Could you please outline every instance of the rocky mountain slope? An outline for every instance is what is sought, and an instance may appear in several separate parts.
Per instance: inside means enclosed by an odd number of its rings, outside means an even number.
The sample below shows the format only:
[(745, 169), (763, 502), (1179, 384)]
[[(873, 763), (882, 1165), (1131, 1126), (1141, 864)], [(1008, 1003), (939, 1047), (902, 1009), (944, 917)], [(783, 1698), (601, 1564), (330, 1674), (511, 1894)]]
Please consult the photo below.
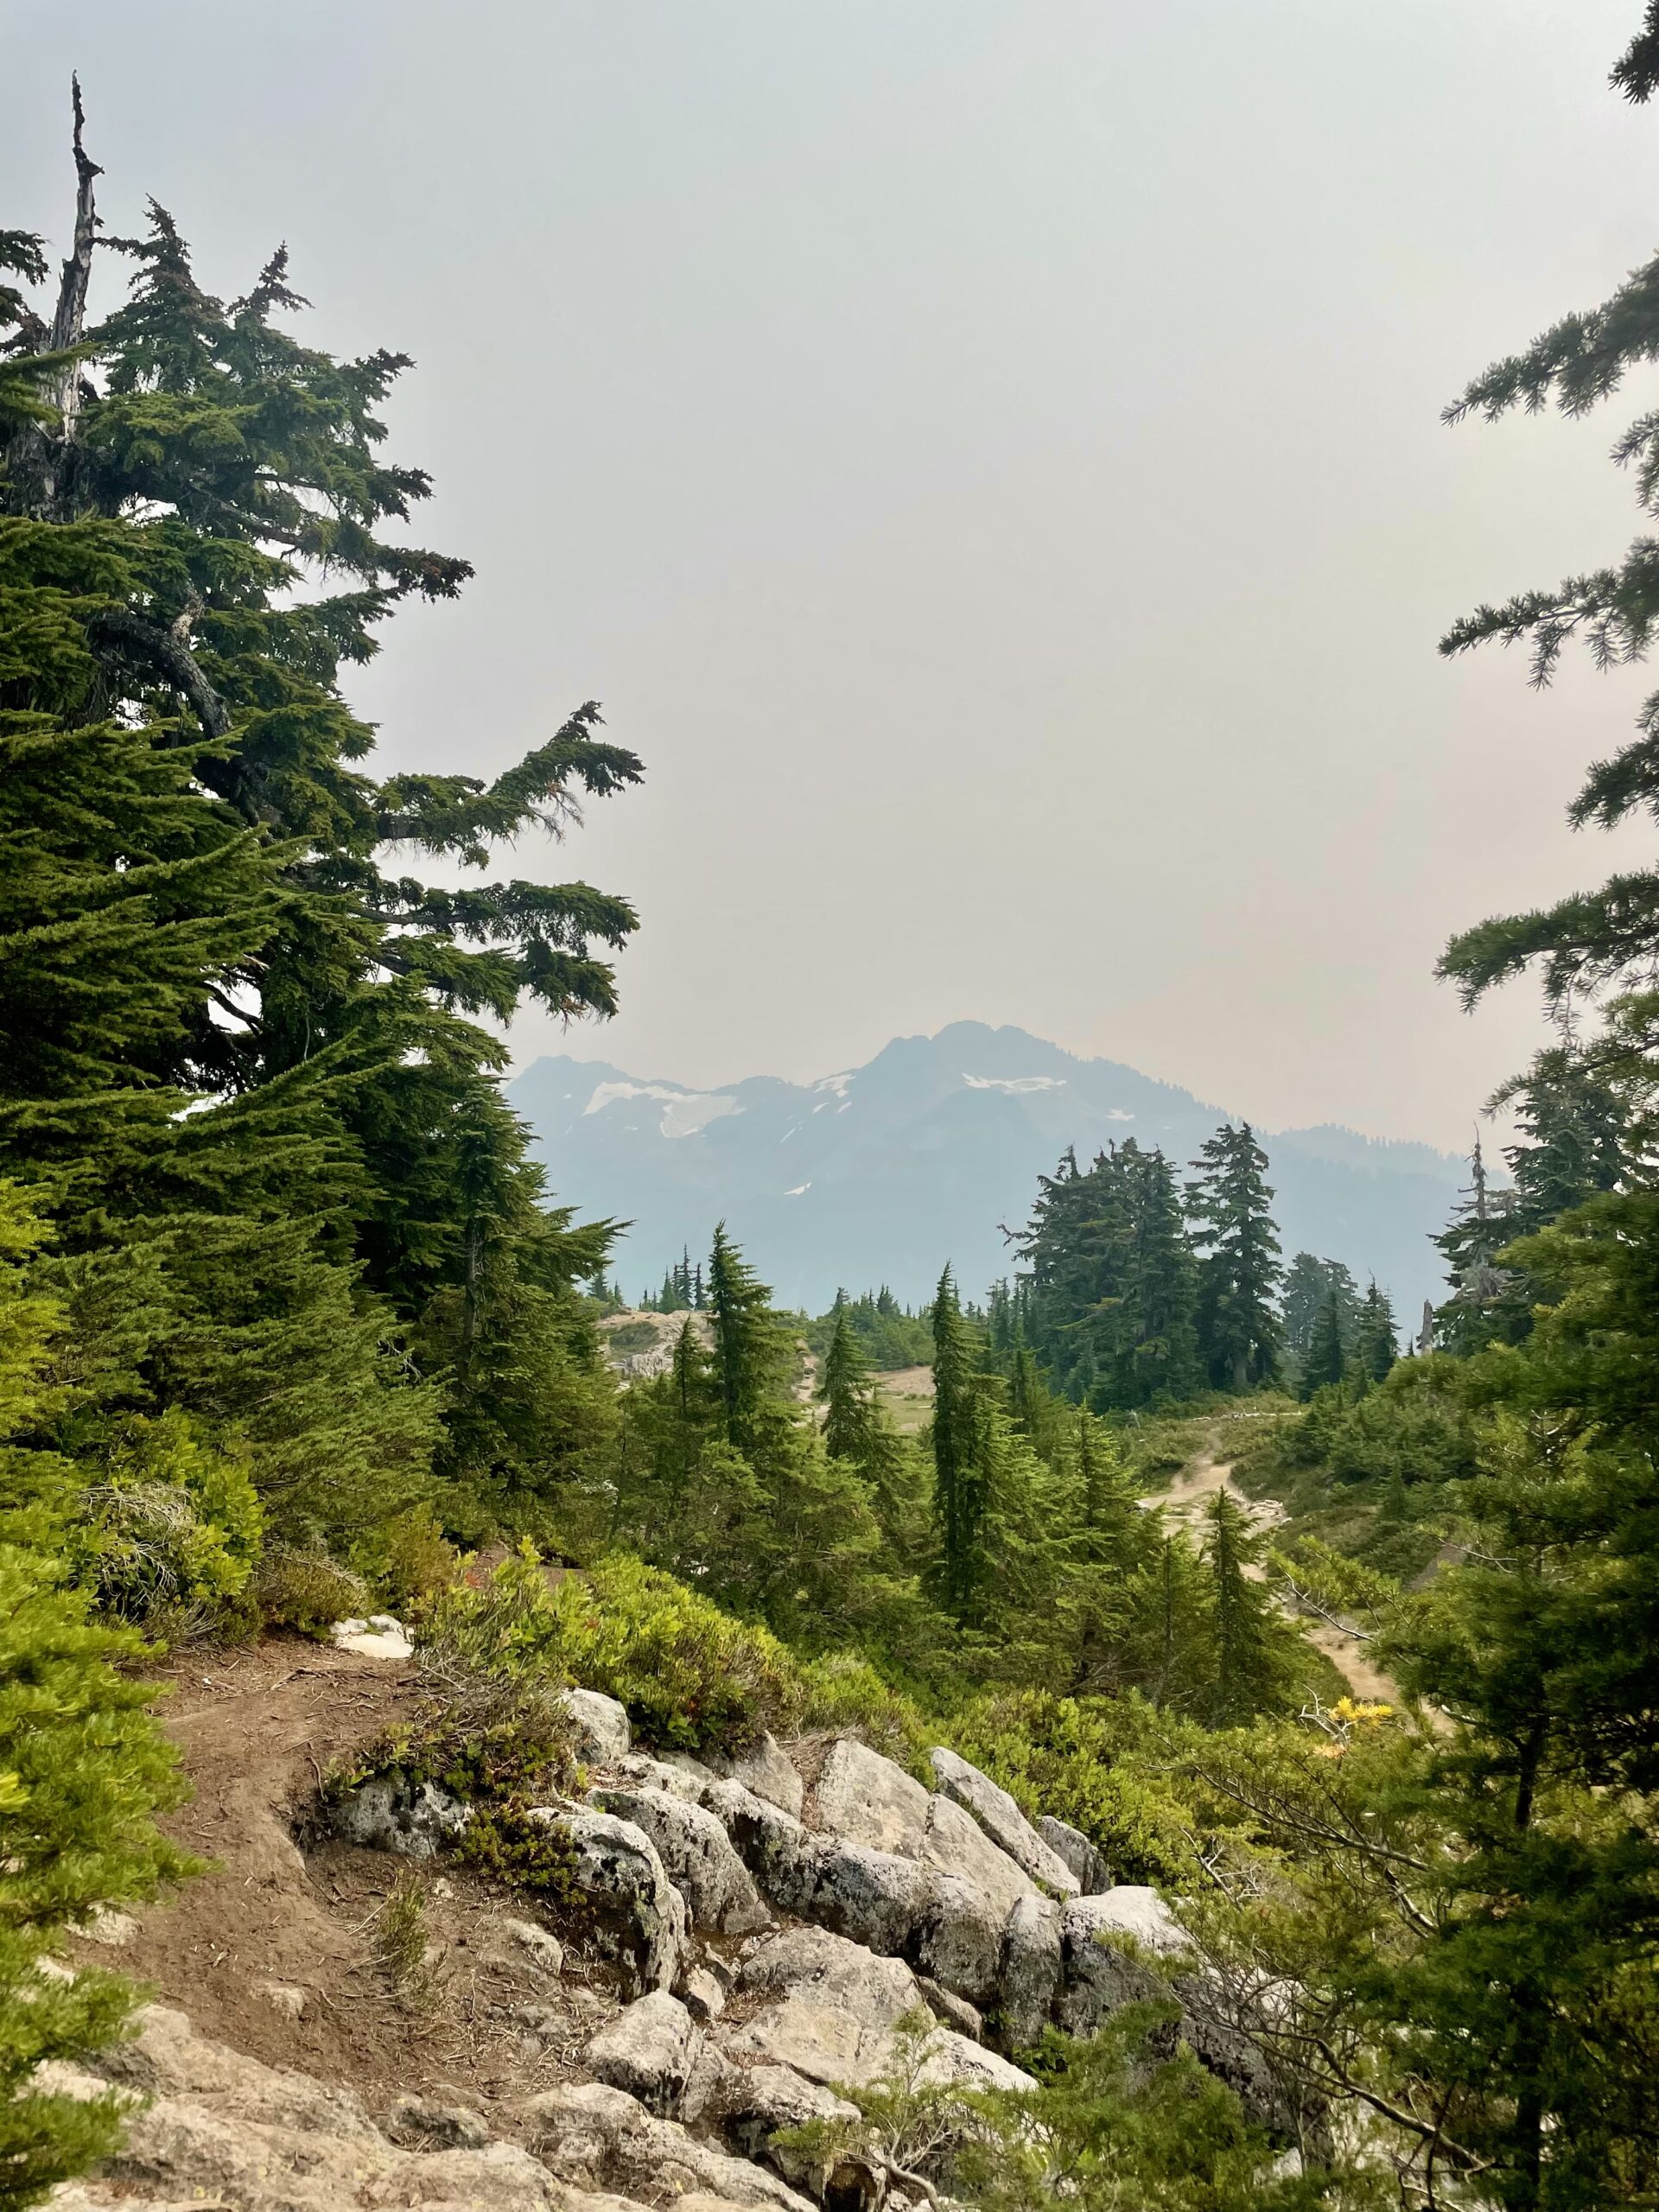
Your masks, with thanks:
[[(566, 1694), (582, 1758), (577, 1791), (533, 1815), (565, 1848), (568, 1878), (559, 1900), (468, 1871), (445, 1853), (472, 1809), (433, 1783), (385, 1770), (344, 1791), (324, 1791), (319, 1750), (348, 1752), (404, 1709), (413, 1675), (395, 1637), (341, 1651), (277, 1639), (214, 1666), (182, 1669), (176, 1730), (198, 1787), (181, 1833), (216, 1848), (217, 1866), (174, 1904), (93, 1932), (159, 1992), (136, 2037), (86, 2069), (58, 2068), (53, 2086), (72, 2095), (130, 2094), (126, 2145), (102, 2173), (56, 2192), (55, 2212), (335, 2212), (335, 2208), (425, 2207), (428, 2212), (626, 2212), (628, 2205), (868, 2212), (924, 2205), (933, 2185), (868, 2131), (844, 2092), (878, 2082), (1018, 2090), (1030, 2081), (1011, 2057), (1052, 2021), (1084, 2036), (1173, 1967), (1184, 2038), (1281, 2133), (1274, 2088), (1236, 2007), (1197, 1961), (1166, 1904), (1150, 1889), (1117, 1886), (1087, 1840), (1053, 1820), (1033, 1825), (1000, 1788), (944, 1746), (932, 1752), (931, 1788), (851, 1736), (760, 1742), (715, 1765), (638, 1753), (622, 1707), (590, 1691)], [(399, 1979), (387, 1967), (387, 1916), (413, 1895), (423, 1948)]]
[[(617, 1265), (629, 1291), (653, 1288), (683, 1247), (700, 1255), (721, 1217), (784, 1303), (823, 1311), (839, 1284), (855, 1291), (885, 1281), (908, 1303), (928, 1296), (947, 1258), (974, 1296), (1013, 1264), (1001, 1226), (1024, 1222), (1038, 1185), (1069, 1144), (1084, 1159), (1109, 1141), (1133, 1136), (1184, 1166), (1225, 1116), (1224, 1110), (1110, 1061), (1080, 1059), (1017, 1029), (960, 1022), (933, 1036), (895, 1039), (866, 1065), (803, 1086), (761, 1077), (703, 1091), (563, 1056), (537, 1060), (510, 1087), (562, 1200), (632, 1223)], [(1265, 1133), (1284, 1246), (1344, 1261), (1362, 1281), (1373, 1272), (1414, 1324), (1424, 1297), (1444, 1295), (1440, 1263), (1427, 1238), (1445, 1223), (1464, 1175), (1461, 1163), (1420, 1144), (1374, 1142), (1338, 1128)]]

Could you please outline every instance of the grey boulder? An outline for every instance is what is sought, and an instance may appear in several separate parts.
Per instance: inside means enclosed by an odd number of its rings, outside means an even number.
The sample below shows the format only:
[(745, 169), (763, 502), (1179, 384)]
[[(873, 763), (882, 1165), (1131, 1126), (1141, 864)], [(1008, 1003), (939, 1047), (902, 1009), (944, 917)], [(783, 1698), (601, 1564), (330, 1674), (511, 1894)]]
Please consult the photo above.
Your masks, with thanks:
[(594, 1913), (602, 1947), (620, 1961), (631, 1994), (671, 1987), (680, 1970), (688, 1939), (687, 1910), (649, 1837), (633, 1823), (600, 1810), (536, 1808), (530, 1815), (567, 1838), (574, 1848), (573, 1882)]
[(617, 1700), (591, 1689), (575, 1688), (562, 1692), (560, 1701), (574, 1724), (579, 1754), (591, 1763), (607, 1766), (628, 1756), (631, 1749), (631, 1727), (626, 1709)]
[(589, 2040), (583, 2055), (584, 2063), (594, 2078), (637, 2099), (649, 2113), (666, 2119), (679, 2112), (702, 2038), (687, 2007), (665, 1990), (656, 1990), (633, 2001)]
[(342, 1796), (332, 1806), (331, 1819), (335, 1833), (346, 1842), (418, 1859), (431, 1859), (461, 1834), (472, 1817), (470, 1808), (432, 1781), (414, 1781), (398, 1770), (373, 1777)]
[(858, 1846), (882, 1853), (898, 1853), (925, 1830), (929, 1791), (900, 1768), (854, 1738), (843, 1738), (832, 1744), (820, 1770), (815, 1797), (816, 1816), (819, 1827)]
[(1077, 1878), (1083, 1896), (1102, 1894), (1112, 1886), (1112, 1878), (1105, 1859), (1093, 1842), (1079, 1830), (1046, 1814), (1036, 1823), (1039, 1835)]
[(999, 1982), (999, 2039), (1007, 2050), (1022, 2050), (1036, 2044), (1052, 2016), (1060, 1989), (1063, 1967), (1063, 1914), (1057, 1901), (1034, 1894), (1019, 1902), (1007, 1922)]
[(944, 1746), (933, 1748), (929, 1756), (938, 1789), (967, 1809), (993, 1842), (1033, 1879), (1056, 1896), (1075, 1896), (1080, 1888), (1077, 1876), (1034, 1829), (1011, 1796), (976, 1767)]
[(592, 1802), (648, 1834), (669, 1876), (686, 1902), (693, 1927), (732, 1935), (751, 1934), (772, 1923), (770, 1916), (749, 1873), (717, 1817), (700, 1805), (654, 1788), (606, 1787), (592, 1792)]
[(717, 1762), (719, 1773), (741, 1783), (757, 1796), (798, 1819), (803, 1812), (804, 1791), (802, 1777), (783, 1749), (770, 1733), (763, 1733), (757, 1742)]

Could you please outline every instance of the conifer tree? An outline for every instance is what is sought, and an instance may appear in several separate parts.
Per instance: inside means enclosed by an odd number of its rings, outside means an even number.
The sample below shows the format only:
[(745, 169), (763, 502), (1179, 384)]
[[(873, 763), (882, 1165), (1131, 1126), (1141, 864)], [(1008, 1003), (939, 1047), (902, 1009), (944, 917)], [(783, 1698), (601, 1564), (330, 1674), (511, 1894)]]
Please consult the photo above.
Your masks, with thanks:
[(1343, 1317), (1337, 1289), (1329, 1287), (1324, 1305), (1316, 1319), (1301, 1366), (1300, 1395), (1308, 1400), (1319, 1389), (1343, 1382), (1350, 1365), (1344, 1341)]
[(874, 1395), (867, 1364), (850, 1325), (844, 1300), (836, 1313), (834, 1331), (823, 1364), (818, 1395), (825, 1408), (823, 1433), (825, 1448), (831, 1457), (844, 1459), (868, 1471), (876, 1430)]
[(43, 1425), (52, 1411), (44, 1365), (67, 1319), (61, 1306), (31, 1287), (29, 1275), (43, 1230), (17, 1185), (0, 1182), (0, 2203), (22, 2208), (116, 2146), (121, 2131), (123, 2100), (109, 2095), (86, 2101), (37, 2076), (37, 2068), (87, 2059), (118, 2038), (137, 1993), (108, 1973), (82, 1967), (72, 1977), (45, 1970), (59, 1936), (102, 1907), (141, 1902), (190, 1866), (158, 1833), (154, 1820), (181, 1795), (174, 1754), (145, 1709), (149, 1689), (130, 1672), (142, 1648), (136, 1635), (93, 1624), (86, 1595), (67, 1589), (61, 1510), (78, 1470), (10, 1440)]
[(1275, 1299), (1281, 1276), (1279, 1240), (1269, 1207), (1273, 1193), (1265, 1180), (1268, 1162), (1247, 1122), (1236, 1128), (1229, 1123), (1202, 1147), (1198, 1179), (1188, 1186), (1190, 1212), (1206, 1249), (1200, 1262), (1198, 1321), (1201, 1352), (1217, 1384), (1241, 1394), (1276, 1376), (1280, 1335)]
[(1259, 1561), (1262, 1543), (1249, 1531), (1241, 1507), (1224, 1488), (1216, 1492), (1210, 1507), (1206, 1561), (1212, 1586), (1214, 1675), (1207, 1702), (1207, 1718), (1221, 1725), (1249, 1719), (1281, 1702), (1287, 1684), (1287, 1632), (1276, 1616), (1265, 1584), (1251, 1579), (1249, 1570)]
[[(612, 1007), (612, 974), (599, 955), (633, 927), (627, 906), (581, 884), (430, 887), (381, 861), (394, 848), (482, 869), (495, 845), (531, 828), (559, 834), (582, 793), (598, 798), (638, 779), (639, 762), (599, 739), (590, 705), (488, 786), (468, 776), (366, 774), (372, 735), (340, 696), (338, 670), (373, 652), (376, 628), (408, 597), (448, 598), (467, 576), (465, 563), (391, 541), (429, 486), (423, 473), (388, 463), (377, 410), (407, 361), (386, 353), (343, 365), (289, 337), (283, 320), (299, 307), (282, 253), (228, 306), (202, 289), (172, 218), (154, 206), (140, 240), (101, 235), (77, 114), (78, 236), (49, 321), (24, 298), (45, 272), (38, 242), (7, 233), (7, 264), (24, 282), (0, 293), (0, 327), (12, 330), (0, 404), (0, 567), (26, 649), (0, 676), (10, 762), (33, 779), (12, 929), (58, 976), (15, 969), (20, 990), (69, 1009), (75, 963), (127, 1003), (105, 1023), (102, 1064), (41, 1029), (56, 1058), (18, 1064), (0, 1127), (0, 1161), (55, 1179), (66, 1255), (119, 1255), (149, 1236), (164, 1272), (177, 1256), (194, 1345), (175, 1371), (219, 1389), (257, 1351), (264, 1374), (240, 1402), (264, 1406), (263, 1382), (352, 1319), (355, 1440), (331, 1488), (344, 1500), (377, 1464), (417, 1478), (434, 1430), (390, 1341), (400, 1324), (448, 1336), (437, 1307), (459, 1297), (467, 1368), (483, 1351), (480, 1268), (488, 1244), (500, 1317), (517, 1308), (505, 1286), (591, 1268), (594, 1242), (551, 1257), (569, 1224), (537, 1203), (523, 1128), (495, 1096), (504, 1047), (470, 1016), (505, 1020), (525, 995), (564, 1016)], [(142, 797), (139, 817), (52, 810), (46, 781), (118, 773)], [(137, 268), (128, 303), (92, 326), (87, 304), (94, 264), (113, 249)], [(456, 1229), (454, 1191), (480, 1178), (513, 1204)], [(75, 1164), (112, 1156), (95, 1205), (85, 1206)], [(389, 1423), (382, 1451), (363, 1423), (378, 1393)], [(184, 1124), (172, 1119), (192, 1094), (213, 1108)], [(302, 1510), (328, 1518), (328, 1488), (316, 1484)]]
[(1133, 1408), (1189, 1395), (1199, 1382), (1194, 1313), (1196, 1274), (1173, 1174), (1161, 1152), (1144, 1150), (1132, 1140), (1099, 1154), (1085, 1174), (1069, 1149), (1053, 1177), (1040, 1178), (1038, 1200), (1019, 1249), (1031, 1272), (1016, 1287), (1027, 1306), (1025, 1323), (1039, 1358), (1066, 1395), (1098, 1408)]
[(942, 1583), (947, 1603), (960, 1614), (970, 1605), (980, 1579), (984, 1494), (982, 1450), (982, 1393), (975, 1385), (972, 1344), (963, 1317), (951, 1268), (947, 1265), (941, 1276), (931, 1313), (934, 1391), (931, 1437), (934, 1467), (934, 1511), (940, 1544)]
[(1374, 1383), (1386, 1378), (1399, 1356), (1397, 1330), (1391, 1302), (1373, 1279), (1370, 1283), (1359, 1317), (1356, 1335), (1355, 1357), (1360, 1373)]
[(715, 1228), (709, 1271), (708, 1309), (712, 1321), (715, 1358), (721, 1389), (727, 1441), (738, 1452), (748, 1451), (756, 1440), (764, 1408), (779, 1376), (785, 1355), (781, 1332), (770, 1311), (770, 1293), (728, 1238), (723, 1221)]

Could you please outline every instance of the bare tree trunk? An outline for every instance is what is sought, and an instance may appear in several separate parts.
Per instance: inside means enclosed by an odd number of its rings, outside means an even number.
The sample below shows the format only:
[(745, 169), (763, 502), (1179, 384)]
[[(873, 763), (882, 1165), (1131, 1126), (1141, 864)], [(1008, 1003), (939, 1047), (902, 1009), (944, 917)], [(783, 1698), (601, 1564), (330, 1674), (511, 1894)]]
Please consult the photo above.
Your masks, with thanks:
[[(6, 452), (6, 472), (22, 512), (39, 520), (66, 520), (73, 514), (77, 453), (76, 429), (80, 406), (80, 364), (72, 361), (55, 372), (42, 394), (58, 410), (57, 423), (30, 423), (13, 435)], [(83, 143), (84, 113), (78, 77), (72, 77), (73, 155), (78, 175), (73, 247), (62, 267), (57, 302), (49, 332), (41, 332), (48, 353), (63, 352), (79, 345), (84, 334), (87, 294), (98, 222), (93, 183), (102, 169), (86, 156)]]
[[(72, 76), (73, 146), (78, 183), (73, 248), (62, 268), (58, 301), (51, 329), (50, 348), (56, 353), (78, 346), (84, 333), (86, 302), (97, 225), (93, 180), (104, 172), (86, 154), (83, 143), (84, 112), (78, 76)], [(61, 436), (66, 448), (73, 445), (79, 408), (79, 365), (71, 363), (58, 373), (56, 399), (61, 420)]]

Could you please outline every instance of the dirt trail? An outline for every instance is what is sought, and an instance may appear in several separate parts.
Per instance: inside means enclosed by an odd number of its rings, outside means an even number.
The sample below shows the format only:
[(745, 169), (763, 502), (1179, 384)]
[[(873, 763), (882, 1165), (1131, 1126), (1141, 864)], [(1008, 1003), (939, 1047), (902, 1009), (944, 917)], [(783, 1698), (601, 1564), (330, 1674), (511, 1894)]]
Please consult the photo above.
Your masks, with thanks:
[[(1266, 1531), (1282, 1523), (1287, 1515), (1278, 1500), (1249, 1498), (1232, 1480), (1232, 1463), (1216, 1458), (1217, 1438), (1212, 1436), (1204, 1450), (1176, 1475), (1166, 1490), (1147, 1494), (1141, 1503), (1148, 1507), (1155, 1506), (1196, 1539), (1200, 1536), (1211, 1500), (1224, 1491), (1235, 1501), (1252, 1531)], [(1294, 1614), (1313, 1644), (1338, 1668), (1355, 1696), (1363, 1701), (1399, 1702), (1398, 1688), (1369, 1659), (1365, 1640), (1329, 1622)], [(1264, 1569), (1257, 1566), (1246, 1570), (1254, 1580), (1265, 1580)]]
[[(161, 1719), (180, 1751), (194, 1796), (163, 1825), (209, 1869), (156, 1904), (116, 1920), (99, 1942), (75, 1945), (85, 1959), (121, 1968), (187, 2012), (200, 2031), (270, 2065), (293, 2066), (356, 2088), (378, 2113), (405, 2089), (506, 2113), (515, 2099), (561, 2076), (586, 2036), (615, 2005), (570, 1978), (551, 1991), (531, 1971), (528, 1955), (502, 1934), (504, 1915), (534, 1919), (534, 1905), (453, 1866), (423, 1883), (433, 1987), (416, 2003), (397, 1994), (376, 1955), (375, 1924), (406, 1862), (330, 1840), (301, 1847), (321, 1775), (410, 1717), (417, 1692), (412, 1667), (350, 1655), (281, 1635), (236, 1650), (191, 1649), (168, 1668)], [(544, 2029), (528, 2043), (521, 2018), (528, 2006), (548, 2015)], [(303, 2002), (296, 2018), (266, 1993), (275, 1984)]]

